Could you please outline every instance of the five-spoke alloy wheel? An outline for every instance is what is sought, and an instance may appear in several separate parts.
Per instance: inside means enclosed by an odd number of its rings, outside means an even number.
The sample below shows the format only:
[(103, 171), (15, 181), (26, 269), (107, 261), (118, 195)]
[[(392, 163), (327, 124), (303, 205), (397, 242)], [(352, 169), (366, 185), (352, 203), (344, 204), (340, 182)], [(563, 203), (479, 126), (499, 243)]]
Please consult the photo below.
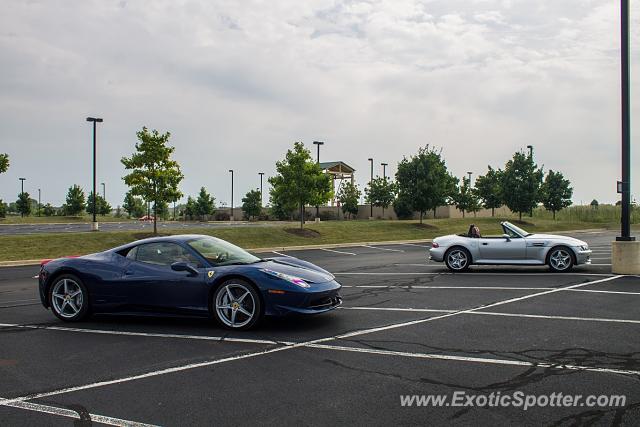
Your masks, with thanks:
[(453, 271), (463, 271), (467, 269), (471, 263), (471, 257), (468, 251), (461, 247), (454, 247), (447, 252), (445, 256), (445, 262), (448, 268)]
[(221, 284), (217, 289), (213, 298), (213, 309), (216, 319), (223, 325), (229, 328), (245, 330), (251, 328), (259, 319), (261, 315), (261, 304), (259, 296), (254, 287), (242, 279), (229, 279)]
[(54, 314), (59, 318), (66, 321), (77, 321), (81, 320), (88, 314), (89, 302), (88, 294), (80, 279), (73, 275), (69, 275), (65, 274), (58, 277), (50, 288), (49, 294), (51, 307)]
[(568, 271), (572, 268), (574, 263), (573, 258), (571, 254), (567, 248), (563, 247), (559, 247), (551, 250), (548, 260), (548, 264), (551, 269), (556, 272), (563, 272)]

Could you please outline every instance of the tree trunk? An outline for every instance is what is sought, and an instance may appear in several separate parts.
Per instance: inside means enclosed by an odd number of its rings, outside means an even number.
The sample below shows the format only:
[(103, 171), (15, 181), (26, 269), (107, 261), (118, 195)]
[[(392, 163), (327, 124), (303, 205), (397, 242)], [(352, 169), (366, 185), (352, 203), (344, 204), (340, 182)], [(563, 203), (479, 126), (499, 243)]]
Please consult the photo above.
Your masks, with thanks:
[(496, 216), (495, 215), (495, 209), (496, 208), (492, 207), (492, 217)]
[(519, 219), (521, 222), (522, 218), (522, 212), (519, 212)]
[(303, 229), (304, 225), (304, 203), (301, 203), (300, 208), (300, 228)]
[(154, 235), (157, 235), (157, 200), (155, 200), (154, 203)]
[(462, 210), (463, 220), (465, 217), (465, 212), (466, 211)]
[(424, 212), (420, 211), (420, 215), (419, 222), (421, 225), (423, 222), (423, 213)]
[(553, 218), (555, 221), (556, 217), (556, 211), (555, 210), (551, 212), (553, 212)]

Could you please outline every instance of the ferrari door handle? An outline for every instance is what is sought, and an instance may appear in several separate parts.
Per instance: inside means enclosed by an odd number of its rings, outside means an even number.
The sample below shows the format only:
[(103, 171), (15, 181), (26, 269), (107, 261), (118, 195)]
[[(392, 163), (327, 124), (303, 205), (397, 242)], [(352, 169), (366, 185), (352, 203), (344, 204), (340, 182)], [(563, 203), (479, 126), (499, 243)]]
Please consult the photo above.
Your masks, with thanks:
[(134, 271), (132, 270), (127, 270), (123, 273), (126, 275), (133, 275), (134, 273)]

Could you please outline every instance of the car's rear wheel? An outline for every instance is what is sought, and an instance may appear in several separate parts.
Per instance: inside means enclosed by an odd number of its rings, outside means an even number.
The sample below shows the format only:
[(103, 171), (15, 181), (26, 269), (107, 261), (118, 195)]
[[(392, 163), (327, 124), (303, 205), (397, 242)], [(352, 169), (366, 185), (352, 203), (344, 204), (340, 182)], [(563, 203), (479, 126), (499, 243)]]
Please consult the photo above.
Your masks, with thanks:
[(246, 281), (241, 279), (229, 279), (221, 284), (214, 293), (212, 307), (214, 315), (220, 324), (228, 328), (238, 330), (247, 330), (254, 326), (260, 319), (262, 312), (261, 302), (258, 293), (253, 286)]
[(66, 274), (56, 278), (49, 292), (50, 303), (53, 313), (62, 320), (67, 321), (79, 321), (86, 317), (89, 312), (89, 296), (86, 288), (80, 279), (74, 275)]
[(460, 247), (454, 247), (447, 252), (445, 256), (445, 263), (448, 268), (452, 271), (464, 271), (468, 269), (471, 263), (471, 256), (469, 252), (464, 248)]
[(556, 247), (558, 248), (553, 248), (549, 254), (548, 260), (548, 264), (551, 270), (555, 272), (564, 272), (568, 271), (573, 267), (574, 263), (573, 257), (568, 248), (564, 247)]

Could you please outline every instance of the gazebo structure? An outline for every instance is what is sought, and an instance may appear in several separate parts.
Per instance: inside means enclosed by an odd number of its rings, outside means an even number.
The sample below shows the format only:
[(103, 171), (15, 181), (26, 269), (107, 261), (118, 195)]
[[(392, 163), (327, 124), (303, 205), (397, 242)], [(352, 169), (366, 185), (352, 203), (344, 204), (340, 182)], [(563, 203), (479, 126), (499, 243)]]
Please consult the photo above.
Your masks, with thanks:
[[(355, 169), (345, 163), (341, 161), (335, 161), (333, 162), (320, 162), (319, 165), (324, 173), (331, 175), (332, 179), (334, 194), (336, 189), (335, 181), (340, 179), (340, 185), (344, 179), (349, 179), (353, 185), (355, 179), (354, 177)], [(331, 203), (332, 206), (336, 205), (335, 196)]]

